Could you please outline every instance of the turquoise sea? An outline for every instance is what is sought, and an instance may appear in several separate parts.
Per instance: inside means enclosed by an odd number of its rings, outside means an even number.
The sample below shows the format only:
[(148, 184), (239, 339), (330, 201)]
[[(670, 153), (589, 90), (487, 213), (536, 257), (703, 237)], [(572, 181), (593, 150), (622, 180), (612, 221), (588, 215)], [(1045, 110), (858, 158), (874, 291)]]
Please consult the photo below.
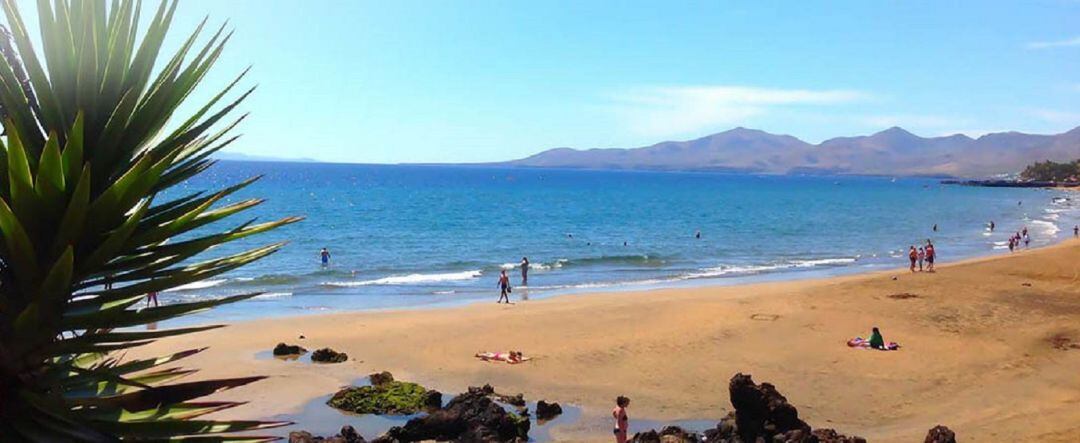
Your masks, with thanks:
[[(1072, 228), (1080, 219), (1080, 202), (1067, 191), (946, 186), (934, 179), (521, 169), (454, 166), (407, 166), (223, 161), (174, 192), (218, 189), (254, 175), (265, 174), (261, 180), (230, 199), (267, 198), (264, 204), (231, 221), (235, 224), (254, 216), (262, 220), (288, 215), (306, 216), (306, 221), (213, 250), (213, 256), (284, 239), (290, 243), (279, 253), (234, 272), (160, 294), (164, 303), (257, 291), (265, 293), (257, 298), (190, 317), (185, 322), (222, 321), (346, 310), (423, 307), (496, 300), (498, 272), (507, 268), (515, 285), (512, 298), (517, 302), (559, 294), (813, 277), (905, 266), (907, 246), (933, 239), (942, 263), (980, 255), (1007, 253), (1007, 236), (1027, 226), (1034, 247), (1050, 244), (1072, 234)], [(532, 262), (528, 287), (521, 287), (518, 264), (524, 255)], [(330, 266), (321, 266), (319, 252), (325, 246), (331, 253)], [(991, 233), (985, 225), (992, 220), (998, 228)]]

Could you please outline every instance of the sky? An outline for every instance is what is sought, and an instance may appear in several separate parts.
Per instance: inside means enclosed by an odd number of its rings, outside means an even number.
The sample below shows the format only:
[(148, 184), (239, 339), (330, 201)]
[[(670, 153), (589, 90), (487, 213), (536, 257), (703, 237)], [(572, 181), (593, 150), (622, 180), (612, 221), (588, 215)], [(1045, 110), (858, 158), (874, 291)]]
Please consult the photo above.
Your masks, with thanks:
[[(357, 163), (482, 162), (516, 159), (555, 147), (591, 148), (638, 147), (668, 140), (688, 140), (740, 126), (793, 135), (813, 143), (837, 136), (865, 135), (898, 125), (924, 137), (963, 133), (972, 136), (1008, 130), (1054, 134), (1080, 126), (1080, 0), (982, 1), (892, 1), (770, 2), (502, 1), (182, 0), (168, 46), (173, 49), (207, 15), (210, 24), (236, 30), (222, 58), (184, 110), (208, 99), (245, 67), (253, 66), (246, 83), (259, 87), (243, 108), (252, 114), (239, 129), (245, 136), (228, 150), (243, 154)], [(28, 13), (33, 2), (19, 1)]]

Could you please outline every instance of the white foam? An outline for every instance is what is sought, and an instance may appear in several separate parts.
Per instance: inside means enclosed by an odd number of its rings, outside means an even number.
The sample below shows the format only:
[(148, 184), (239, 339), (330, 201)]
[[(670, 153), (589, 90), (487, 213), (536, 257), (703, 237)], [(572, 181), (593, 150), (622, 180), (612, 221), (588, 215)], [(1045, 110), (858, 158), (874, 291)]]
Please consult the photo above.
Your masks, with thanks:
[(218, 286), (228, 281), (226, 279), (218, 279), (214, 280), (205, 280), (194, 282), (169, 289), (163, 292), (184, 291), (204, 289)]
[(268, 292), (270, 293), (260, 294), (252, 299), (274, 299), (288, 297), (292, 296), (294, 294), (291, 292)]
[(826, 258), (819, 259), (794, 260), (782, 263), (761, 265), (731, 266), (722, 266), (704, 269), (699, 272), (684, 275), (679, 279), (692, 279), (716, 277), (733, 274), (753, 274), (783, 269), (804, 268), (819, 266), (838, 265), (847, 264), (856, 262), (857, 258)]
[[(568, 261), (567, 259), (560, 259), (551, 264), (540, 263), (536, 262), (530, 262), (529, 269), (535, 271), (547, 271), (553, 269), (561, 268), (564, 263)], [(505, 263), (499, 266), (502, 270), (507, 270), (520, 268), (521, 264), (520, 261), (515, 263)]]
[(1049, 221), (1039, 220), (1032, 220), (1031, 223), (1036, 226), (1040, 228), (1040, 234), (1048, 236), (1052, 236), (1060, 232), (1060, 228), (1056, 224)]
[(483, 274), (480, 270), (473, 270), (454, 273), (420, 274), (414, 274), (390, 276), (378, 279), (363, 281), (350, 281), (328, 282), (322, 285), (340, 287), (352, 287), (376, 285), (399, 285), (468, 280), (479, 277)]

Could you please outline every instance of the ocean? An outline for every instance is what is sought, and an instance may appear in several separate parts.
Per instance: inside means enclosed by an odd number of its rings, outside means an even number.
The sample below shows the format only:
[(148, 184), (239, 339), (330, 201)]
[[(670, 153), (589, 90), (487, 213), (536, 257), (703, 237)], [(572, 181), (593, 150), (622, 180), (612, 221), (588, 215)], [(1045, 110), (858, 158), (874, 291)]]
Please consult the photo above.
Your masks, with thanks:
[[(266, 198), (265, 204), (217, 225), (223, 229), (255, 217), (262, 221), (290, 215), (306, 216), (305, 221), (214, 249), (206, 258), (277, 241), (290, 242), (278, 253), (234, 272), (162, 293), (158, 299), (165, 304), (250, 292), (263, 292), (256, 298), (187, 317), (183, 323), (197, 323), (352, 310), (428, 307), (496, 301), (498, 272), (509, 269), (515, 303), (554, 295), (662, 287), (704, 285), (827, 276), (906, 266), (907, 247), (933, 240), (941, 263), (982, 255), (1007, 253), (1007, 236), (1027, 226), (1034, 247), (1050, 244), (1072, 235), (1072, 228), (1080, 219), (1080, 200), (1067, 191), (942, 185), (933, 179), (833, 176), (785, 176), (738, 174), (531, 169), (454, 166), (412, 166), (222, 161), (203, 174), (169, 192), (173, 196), (200, 190), (215, 190), (262, 173), (263, 179), (228, 199)], [(528, 287), (521, 287), (519, 263), (524, 256), (532, 262)], [(320, 264), (320, 249), (326, 247), (332, 256), (328, 267)], [(985, 225), (992, 220), (998, 227), (993, 233)]]

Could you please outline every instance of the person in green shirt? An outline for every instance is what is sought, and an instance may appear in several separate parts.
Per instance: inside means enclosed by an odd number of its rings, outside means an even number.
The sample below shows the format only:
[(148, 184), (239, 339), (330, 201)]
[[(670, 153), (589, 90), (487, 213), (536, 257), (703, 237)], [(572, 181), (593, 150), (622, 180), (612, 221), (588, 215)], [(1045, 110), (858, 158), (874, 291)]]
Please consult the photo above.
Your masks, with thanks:
[(877, 327), (872, 327), (872, 333), (869, 340), (870, 347), (874, 349), (885, 350), (885, 344), (882, 335)]

